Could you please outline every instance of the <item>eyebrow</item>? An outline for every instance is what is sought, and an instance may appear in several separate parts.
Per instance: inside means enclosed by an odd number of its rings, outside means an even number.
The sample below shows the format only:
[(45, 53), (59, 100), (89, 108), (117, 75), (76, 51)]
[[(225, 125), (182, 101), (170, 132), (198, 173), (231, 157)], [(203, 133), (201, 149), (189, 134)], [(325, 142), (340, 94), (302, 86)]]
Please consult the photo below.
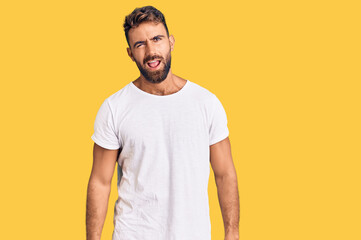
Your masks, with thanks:
[[(134, 47), (138, 44), (140, 43), (144, 43), (146, 41), (138, 41), (134, 43), (133, 47)], [(152, 38), (150, 39), (152, 40), (158, 37), (166, 37), (163, 35), (157, 35)]]

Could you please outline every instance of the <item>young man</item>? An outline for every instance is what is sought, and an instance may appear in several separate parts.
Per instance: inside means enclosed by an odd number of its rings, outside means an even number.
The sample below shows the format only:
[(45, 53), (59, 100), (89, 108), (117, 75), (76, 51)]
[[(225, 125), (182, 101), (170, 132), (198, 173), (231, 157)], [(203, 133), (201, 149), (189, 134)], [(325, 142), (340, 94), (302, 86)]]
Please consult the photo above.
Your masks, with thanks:
[(102, 229), (106, 215), (112, 177), (116, 163), (118, 172), (118, 197), (114, 209), (114, 223), (113, 240), (211, 240), (211, 234), (208, 196), (209, 162), (214, 170), (218, 194), (226, 235), (224, 240), (237, 240), (239, 235), (239, 201), (236, 171), (232, 159), (226, 113), (221, 103), (213, 93), (195, 83), (173, 74), (171, 70), (171, 52), (174, 48), (175, 38), (169, 35), (164, 16), (160, 11), (151, 6), (137, 8), (125, 18), (124, 29), (128, 44), (127, 53), (139, 68), (140, 76), (106, 99), (101, 106), (96, 116), (92, 138), (94, 142), (93, 159), (93, 166), (88, 186), (86, 224), (87, 240), (100, 240)]

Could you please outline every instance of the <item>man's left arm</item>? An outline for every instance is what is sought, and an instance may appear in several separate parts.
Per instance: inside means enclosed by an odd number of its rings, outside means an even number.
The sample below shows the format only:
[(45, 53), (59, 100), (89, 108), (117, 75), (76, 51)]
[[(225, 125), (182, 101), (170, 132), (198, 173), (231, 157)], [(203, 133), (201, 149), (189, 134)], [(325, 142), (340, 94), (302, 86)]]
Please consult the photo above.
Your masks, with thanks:
[(235, 168), (233, 162), (231, 151), (231, 147), (229, 137), (210, 146), (210, 160), (212, 168), (213, 169), (216, 183), (219, 202), (222, 214), (225, 232), (225, 240), (235, 240), (239, 239), (239, 223), (240, 213), (239, 198), (237, 176)]

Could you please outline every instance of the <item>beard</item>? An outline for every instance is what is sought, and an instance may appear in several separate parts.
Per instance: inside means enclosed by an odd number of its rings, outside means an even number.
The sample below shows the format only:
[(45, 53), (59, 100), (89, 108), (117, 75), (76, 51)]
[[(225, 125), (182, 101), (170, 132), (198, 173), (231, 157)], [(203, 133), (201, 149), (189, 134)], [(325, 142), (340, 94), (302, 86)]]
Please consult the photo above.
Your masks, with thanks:
[(171, 65), (171, 51), (169, 51), (166, 57), (165, 62), (162, 57), (158, 56), (154, 56), (145, 58), (145, 65), (147, 64), (146, 62), (150, 60), (156, 59), (160, 59), (160, 63), (158, 64), (162, 64), (163, 61), (164, 63), (164, 67), (159, 69), (159, 70), (154, 71), (150, 71), (146, 68), (142, 66), (139, 62), (135, 61), (138, 68), (141, 73), (148, 82), (153, 83), (160, 83), (165, 80), (169, 72)]

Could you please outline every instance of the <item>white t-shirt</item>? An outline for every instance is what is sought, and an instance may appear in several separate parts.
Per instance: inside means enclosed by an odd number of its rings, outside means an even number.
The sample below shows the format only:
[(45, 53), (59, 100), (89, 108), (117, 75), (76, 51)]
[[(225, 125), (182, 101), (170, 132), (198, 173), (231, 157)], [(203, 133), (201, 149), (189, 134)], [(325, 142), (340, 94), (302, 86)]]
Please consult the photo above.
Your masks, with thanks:
[(168, 95), (157, 95), (148, 93), (138, 88), (131, 82), (105, 100), (102, 104), (96, 116), (94, 127), (94, 133), (91, 137), (95, 143), (106, 149), (122, 149), (118, 161), (118, 197), (114, 209), (114, 225), (113, 240), (211, 240), (211, 226), (209, 213), (208, 190), (208, 183), (210, 171), (210, 145), (223, 140), (229, 135), (226, 112), (215, 94), (193, 82), (188, 81), (178, 92)]

